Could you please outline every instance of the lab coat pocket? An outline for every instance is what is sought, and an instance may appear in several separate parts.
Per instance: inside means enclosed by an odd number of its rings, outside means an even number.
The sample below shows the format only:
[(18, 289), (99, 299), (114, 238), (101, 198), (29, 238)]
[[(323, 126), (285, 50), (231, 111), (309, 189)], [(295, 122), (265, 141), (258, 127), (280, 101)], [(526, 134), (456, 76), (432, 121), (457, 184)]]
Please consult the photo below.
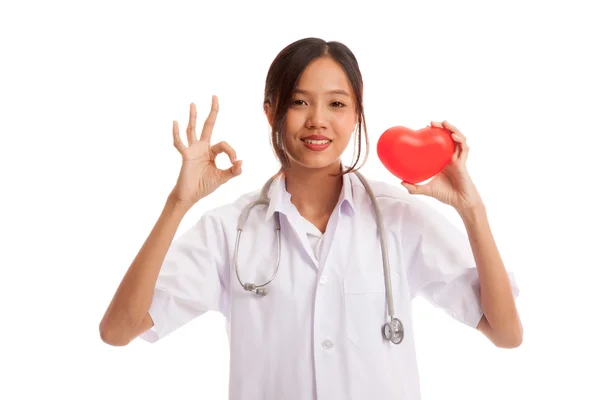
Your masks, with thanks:
[[(382, 333), (382, 328), (388, 317), (387, 310), (385, 282), (383, 272), (379, 273), (365, 273), (348, 276), (344, 279), (344, 290), (346, 325), (348, 338), (357, 348), (365, 350), (372, 350), (382, 346), (386, 342)], [(392, 293), (396, 299), (398, 296), (398, 274), (391, 272)]]

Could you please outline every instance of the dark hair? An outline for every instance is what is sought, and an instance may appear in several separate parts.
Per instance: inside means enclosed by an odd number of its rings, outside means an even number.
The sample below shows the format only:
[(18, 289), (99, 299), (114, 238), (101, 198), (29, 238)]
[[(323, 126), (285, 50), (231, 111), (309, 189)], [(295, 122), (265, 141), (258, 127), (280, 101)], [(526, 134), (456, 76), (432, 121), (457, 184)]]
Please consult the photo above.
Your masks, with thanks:
[[(358, 117), (358, 132), (355, 138), (355, 159), (352, 164), (343, 174), (357, 170), (365, 163), (369, 149), (368, 139), (363, 106), (363, 82), (358, 63), (354, 55), (348, 47), (337, 41), (327, 41), (317, 38), (306, 38), (291, 43), (278, 54), (270, 66), (266, 79), (263, 105), (269, 104), (271, 108), (272, 120), (271, 143), (275, 153), (281, 165), (280, 173), (289, 167), (289, 160), (283, 148), (281, 135), (284, 130), (286, 114), (291, 104), (293, 93), (303, 72), (310, 63), (319, 58), (328, 57), (338, 63), (344, 71), (350, 83), (354, 97), (356, 110)], [(361, 166), (356, 167), (360, 159), (362, 147), (362, 133), (364, 129), (366, 154)]]

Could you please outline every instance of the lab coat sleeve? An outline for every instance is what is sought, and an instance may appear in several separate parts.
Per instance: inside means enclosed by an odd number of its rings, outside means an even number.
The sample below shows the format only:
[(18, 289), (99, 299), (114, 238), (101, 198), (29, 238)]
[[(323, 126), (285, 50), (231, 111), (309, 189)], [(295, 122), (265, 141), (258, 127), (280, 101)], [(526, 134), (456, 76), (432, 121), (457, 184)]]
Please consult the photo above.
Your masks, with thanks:
[[(421, 296), (456, 320), (476, 329), (483, 314), (480, 298), (480, 288), (478, 274), (472, 250), (466, 233), (437, 210), (423, 201), (413, 199), (404, 206), (402, 221), (402, 238), (409, 283), (412, 296)], [(519, 290), (513, 272), (508, 272), (514, 298), (518, 296)]]
[(152, 328), (140, 335), (141, 339), (150, 342), (155, 342), (199, 316), (208, 311), (215, 311), (223, 313), (227, 290), (222, 272), (227, 270), (224, 237), (221, 225), (216, 217), (207, 213), (201, 217), (199, 221), (179, 237), (174, 240), (166, 255), (157, 280), (149, 312), (154, 324)]

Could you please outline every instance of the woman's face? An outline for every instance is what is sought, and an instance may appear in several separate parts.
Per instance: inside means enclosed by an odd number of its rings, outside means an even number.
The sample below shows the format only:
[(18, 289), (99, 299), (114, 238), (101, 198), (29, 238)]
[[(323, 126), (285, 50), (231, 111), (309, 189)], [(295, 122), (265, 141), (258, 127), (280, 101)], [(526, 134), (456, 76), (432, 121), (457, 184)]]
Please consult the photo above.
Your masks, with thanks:
[(287, 112), (285, 127), (282, 137), (283, 147), (291, 162), (291, 167), (300, 166), (307, 168), (325, 168), (334, 165), (339, 166), (340, 157), (347, 147), (355, 128), (357, 121), (356, 109), (351, 86), (343, 69), (331, 58), (325, 57), (313, 61), (305, 70), (301, 76), (297, 86), (297, 91), (293, 94), (291, 106)]

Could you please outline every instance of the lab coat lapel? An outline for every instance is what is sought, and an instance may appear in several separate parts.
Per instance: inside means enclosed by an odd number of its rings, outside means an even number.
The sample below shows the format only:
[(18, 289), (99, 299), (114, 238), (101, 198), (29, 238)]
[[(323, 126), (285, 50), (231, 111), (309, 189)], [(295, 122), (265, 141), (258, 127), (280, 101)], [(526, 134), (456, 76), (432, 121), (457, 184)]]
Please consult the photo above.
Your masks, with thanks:
[(302, 245), (303, 250), (312, 262), (312, 267), (318, 270), (318, 262), (314, 254), (310, 245), (304, 223), (301, 216), (295, 207), (290, 202), (286, 216), (288, 221), (291, 228), (294, 232), (297, 238)]
[[(274, 213), (279, 213), (282, 232), (289, 227), (293, 231), (296, 238), (302, 246), (303, 251), (311, 262), (313, 268), (318, 269), (318, 262), (313, 253), (305, 230), (302, 218), (295, 206), (291, 202), (291, 196), (287, 191), (285, 187), (285, 180), (282, 174), (275, 181), (269, 192), (269, 205), (265, 214), (265, 222), (270, 220)], [(282, 247), (294, 245), (293, 243), (286, 243), (284, 238), (290, 236), (281, 234)]]

